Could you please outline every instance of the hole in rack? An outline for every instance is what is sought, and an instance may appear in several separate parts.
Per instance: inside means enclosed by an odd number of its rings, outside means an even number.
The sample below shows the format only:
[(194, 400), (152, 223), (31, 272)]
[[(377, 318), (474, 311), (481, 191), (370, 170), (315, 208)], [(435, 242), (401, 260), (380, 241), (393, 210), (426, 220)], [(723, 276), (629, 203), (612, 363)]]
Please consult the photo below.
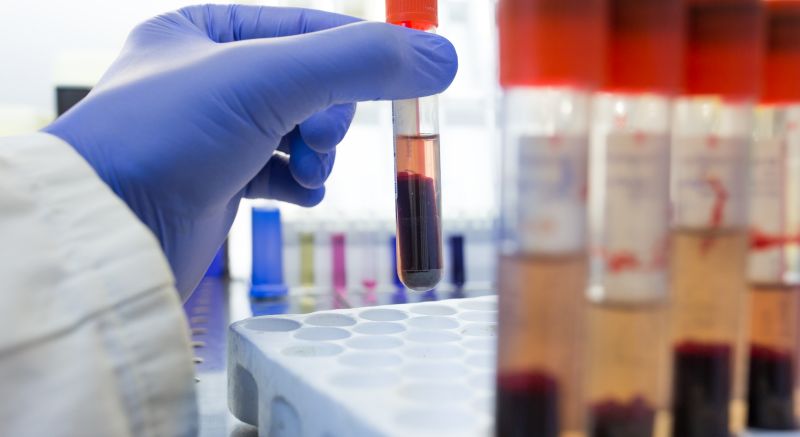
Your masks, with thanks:
[(338, 327), (351, 326), (356, 324), (356, 320), (349, 316), (341, 314), (330, 313), (328, 314), (314, 314), (307, 317), (304, 321), (306, 324), (323, 327)]
[(295, 338), (304, 340), (317, 341), (325, 341), (338, 340), (350, 337), (351, 333), (343, 329), (332, 327), (306, 327), (298, 330), (294, 335)]
[(407, 384), (400, 388), (399, 393), (408, 399), (419, 402), (433, 403), (446, 402), (462, 402), (470, 399), (470, 390), (462, 385), (450, 383), (432, 382), (425, 382), (423, 383), (415, 383)]
[(404, 320), (408, 318), (408, 316), (405, 312), (393, 309), (369, 309), (359, 313), (359, 317), (367, 320), (376, 321), (397, 321)]
[(473, 322), (492, 323), (496, 323), (497, 319), (497, 312), (481, 311), (467, 311), (458, 315), (459, 318), (463, 320)]
[(356, 352), (346, 354), (340, 357), (339, 362), (345, 365), (362, 368), (371, 368), (392, 367), (402, 363), (402, 358), (398, 355), (392, 353), (380, 352)]
[(474, 429), (476, 422), (474, 416), (474, 412), (464, 409), (444, 408), (408, 408), (400, 411), (395, 417), (396, 422), (402, 427), (424, 431), (433, 431), (453, 433), (457, 434)]
[(404, 355), (412, 358), (436, 360), (444, 359), (457, 358), (464, 355), (464, 350), (459, 346), (452, 344), (437, 344), (435, 345), (427, 345), (413, 346), (406, 349)]
[(385, 371), (376, 371), (344, 371), (334, 374), (330, 379), (333, 384), (343, 388), (358, 389), (370, 389), (380, 387), (385, 387), (394, 384), (398, 381), (397, 375), (391, 372)]
[(486, 311), (490, 311), (497, 312), (497, 302), (494, 300), (467, 300), (462, 302), (459, 302), (458, 306), (463, 309), (467, 310)]
[(420, 379), (447, 380), (465, 377), (469, 371), (464, 365), (454, 362), (413, 362), (405, 366), (403, 373), (411, 378)]
[(411, 312), (418, 314), (434, 316), (444, 316), (456, 314), (456, 310), (450, 307), (444, 305), (432, 304), (420, 304), (422, 305), (417, 305), (411, 308)]
[(412, 318), (407, 321), (408, 325), (416, 328), (427, 329), (451, 329), (459, 327), (459, 322), (452, 318), (440, 316), (420, 316)]
[(405, 334), (405, 338), (410, 341), (425, 343), (442, 343), (458, 341), (462, 337), (458, 334), (450, 331), (440, 330), (414, 330)]
[(333, 356), (341, 353), (344, 349), (343, 347), (336, 344), (328, 343), (296, 343), (282, 349), (282, 354), (295, 357), (324, 357)]
[(465, 336), (480, 337), (496, 337), (497, 326), (496, 324), (482, 323), (472, 323), (463, 327), (460, 332)]
[(484, 369), (494, 369), (495, 365), (495, 357), (490, 354), (472, 354), (466, 358), (465, 362), (469, 365), (475, 368)]
[(250, 330), (266, 332), (288, 332), (300, 328), (301, 324), (298, 322), (293, 320), (281, 318), (261, 317), (257, 317), (242, 322), (242, 326)]
[(348, 346), (355, 349), (367, 349), (371, 350), (382, 349), (389, 349), (401, 346), (403, 342), (401, 339), (389, 336), (358, 336), (360, 337), (355, 337), (347, 341)]
[(359, 324), (352, 330), (360, 334), (375, 335), (383, 335), (400, 333), (407, 329), (400, 323), (388, 322), (365, 322)]
[(468, 339), (462, 342), (463, 346), (471, 350), (480, 351), (494, 351), (497, 345), (497, 341), (495, 337), (477, 337)]

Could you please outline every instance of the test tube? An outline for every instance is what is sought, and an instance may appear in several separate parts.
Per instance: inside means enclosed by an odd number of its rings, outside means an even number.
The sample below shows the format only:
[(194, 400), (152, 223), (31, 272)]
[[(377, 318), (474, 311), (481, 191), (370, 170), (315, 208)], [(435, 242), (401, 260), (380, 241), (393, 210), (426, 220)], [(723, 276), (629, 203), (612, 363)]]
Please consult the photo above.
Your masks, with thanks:
[(609, 42), (603, 87), (594, 97), (590, 165), (590, 211), (592, 259), (592, 276), (588, 290), (587, 335), (586, 404), (589, 417), (588, 437), (664, 437), (670, 420), (667, 381), (669, 375), (668, 328), (670, 200), (669, 187), (671, 101), (680, 89), (684, 8), (681, 0), (609, 0)]
[[(425, 291), (435, 288), (442, 276), (441, 207), (438, 113), (438, 98), (434, 95), (415, 99), (392, 101), (396, 181), (396, 216), (398, 247), (397, 268), (401, 280), (410, 290)], [(438, 23), (437, 0), (386, 0), (387, 22), (414, 29), (435, 33)]]
[(463, 297), (463, 290), (466, 282), (464, 248), (464, 235), (460, 234), (449, 236), (450, 260), (450, 279), (454, 289), (452, 293), (452, 297)]
[(363, 299), (365, 305), (374, 305), (379, 301), (375, 291), (378, 285), (378, 252), (377, 231), (366, 226), (366, 228), (356, 232), (360, 264), (359, 262), (361, 281), (361, 285), (364, 290), (364, 295)]
[(500, 0), (498, 10), (501, 85), (504, 89), (502, 121), (503, 135), (499, 264), (498, 269), (499, 321), (495, 434), (501, 436), (563, 437), (569, 435), (583, 435), (585, 426), (581, 395), (582, 336), (587, 278), (586, 196), (590, 93), (599, 82), (605, 29), (604, 0)]
[(252, 275), (250, 295), (256, 299), (274, 299), (284, 297), (289, 291), (284, 281), (283, 272), (283, 254), (282, 229), (280, 212), (276, 207), (268, 206), (254, 206), (252, 210)]
[(316, 308), (316, 300), (313, 295), (313, 288), (315, 284), (314, 271), (314, 232), (304, 231), (299, 233), (300, 257), (300, 286), (304, 289), (303, 294), (300, 298), (298, 304), (301, 313), (306, 313), (313, 312)]
[(763, 8), (761, 0), (687, 0), (687, 41), (684, 62), (684, 94), (676, 102), (673, 121), (672, 164), (673, 229), (671, 238), (673, 297), (672, 331), (673, 377), (672, 400), (673, 419), (672, 436), (677, 437), (726, 437), (740, 434), (745, 422), (744, 382), (746, 374), (745, 331), (746, 264), (748, 244), (747, 178), (753, 125), (753, 104), (757, 94), (761, 65)]
[(750, 344), (748, 390), (748, 427), (761, 430), (798, 430), (800, 408), (798, 396), (797, 359), (800, 352), (800, 200), (800, 80), (800, 0), (778, 0), (766, 2), (766, 44), (761, 103), (756, 111), (755, 142), (751, 163), (750, 206), (751, 227), (748, 278), (750, 293)]
[(314, 279), (314, 234), (311, 232), (301, 232), (299, 236), (300, 250), (300, 286), (308, 288), (313, 287), (315, 282)]
[(347, 303), (347, 292), (345, 240), (345, 235), (342, 233), (336, 233), (331, 236), (333, 277), (334, 306), (338, 308), (345, 307), (350, 307)]

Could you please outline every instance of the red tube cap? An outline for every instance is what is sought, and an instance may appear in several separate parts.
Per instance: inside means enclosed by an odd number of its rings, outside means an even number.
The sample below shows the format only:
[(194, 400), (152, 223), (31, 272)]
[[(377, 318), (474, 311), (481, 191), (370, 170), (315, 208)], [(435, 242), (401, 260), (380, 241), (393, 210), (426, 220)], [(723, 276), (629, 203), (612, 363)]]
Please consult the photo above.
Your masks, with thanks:
[(680, 92), (682, 68), (682, 52), (684, 21), (683, 0), (609, 0), (609, 38), (604, 89), (609, 91), (624, 92), (655, 92), (672, 94)]
[(685, 91), (691, 95), (716, 95), (733, 99), (756, 99), (759, 94), (763, 47), (763, 13), (762, 0), (689, 0), (687, 19), (688, 32), (685, 62)]
[(386, 0), (386, 12), (387, 22), (390, 23), (423, 30), (438, 26), (438, 7), (437, 0)]
[(500, 62), (500, 81), (502, 86), (574, 86), (584, 88), (593, 88), (600, 85), (602, 77), (606, 30), (606, 17), (605, 0), (500, 0), (498, 11)]
[(762, 98), (763, 103), (779, 103), (800, 102), (800, 0), (774, 0), (766, 2), (767, 25), (766, 34), (766, 54), (763, 73)]

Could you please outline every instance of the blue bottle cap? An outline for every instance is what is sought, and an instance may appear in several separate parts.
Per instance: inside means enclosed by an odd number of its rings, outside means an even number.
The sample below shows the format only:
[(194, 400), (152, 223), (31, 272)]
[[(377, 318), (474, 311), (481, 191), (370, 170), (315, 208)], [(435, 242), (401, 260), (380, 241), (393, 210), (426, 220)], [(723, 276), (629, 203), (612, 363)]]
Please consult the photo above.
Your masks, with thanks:
[(283, 275), (283, 255), (282, 232), (280, 213), (277, 208), (268, 206), (261, 206), (252, 208), (252, 274), (250, 296), (257, 299), (276, 298), (284, 296), (288, 293), (288, 289), (284, 282)]
[(461, 288), (465, 285), (466, 279), (465, 273), (464, 250), (464, 236), (459, 234), (449, 236), (450, 260), (450, 275), (451, 283), (457, 288)]

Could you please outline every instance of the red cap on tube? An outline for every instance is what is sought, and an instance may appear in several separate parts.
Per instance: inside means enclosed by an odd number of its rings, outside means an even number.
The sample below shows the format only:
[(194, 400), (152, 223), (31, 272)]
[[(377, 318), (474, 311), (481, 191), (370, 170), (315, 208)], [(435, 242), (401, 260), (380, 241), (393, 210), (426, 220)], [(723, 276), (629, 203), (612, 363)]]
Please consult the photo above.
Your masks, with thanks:
[(609, 42), (607, 51), (604, 89), (609, 91), (626, 92), (655, 92), (673, 94), (680, 91), (682, 72), (682, 52), (684, 21), (683, 0), (609, 0)]
[(498, 11), (500, 62), (500, 81), (503, 86), (532, 86), (563, 85), (592, 88), (601, 84), (606, 19), (605, 0), (500, 0)]
[(800, 102), (800, 0), (774, 0), (766, 2), (766, 53), (763, 72), (762, 99), (763, 103), (777, 103)]
[(684, 84), (686, 93), (692, 95), (718, 95), (728, 98), (737, 99), (757, 98), (760, 84), (763, 36), (763, 13), (762, 0), (688, 0), (687, 7), (687, 45), (685, 55), (685, 65)]
[(438, 26), (438, 7), (437, 0), (386, 0), (386, 12), (387, 22), (390, 23), (423, 30)]

